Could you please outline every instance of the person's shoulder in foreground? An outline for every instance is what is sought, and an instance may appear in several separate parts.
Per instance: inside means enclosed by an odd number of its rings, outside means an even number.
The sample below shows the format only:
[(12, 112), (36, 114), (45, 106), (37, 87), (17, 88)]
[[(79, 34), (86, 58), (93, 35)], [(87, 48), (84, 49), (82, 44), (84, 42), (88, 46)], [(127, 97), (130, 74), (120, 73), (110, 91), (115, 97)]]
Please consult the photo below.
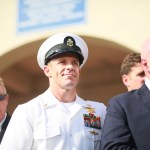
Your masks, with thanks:
[(150, 65), (150, 40), (148, 40), (142, 45), (141, 52), (141, 62), (145, 75), (145, 81), (141, 88), (126, 93), (120, 94), (110, 99), (109, 104), (107, 108), (107, 112), (102, 132), (101, 150), (120, 150), (124, 149), (133, 150), (149, 150), (150, 148), (149, 144), (150, 134), (150, 118), (149, 120), (150, 112), (150, 69), (149, 71)]
[[(107, 112), (102, 132), (101, 150), (110, 150), (108, 149), (115, 150), (120, 150), (124, 149), (135, 150), (139, 149), (137, 148), (138, 146), (140, 150), (148, 150), (147, 147), (149, 142), (145, 139), (150, 138), (149, 134), (150, 130), (150, 129), (146, 127), (143, 131), (142, 125), (143, 126), (149, 124), (150, 126), (150, 120), (148, 119), (148, 115), (150, 115), (150, 111), (148, 114), (146, 110), (150, 109), (150, 105), (149, 107), (145, 102), (150, 98), (149, 90), (144, 83), (141, 88), (136, 90), (132, 90), (132, 91), (120, 94), (111, 98), (107, 107)], [(142, 97), (147, 94), (147, 98)]]
[(78, 96), (76, 91), (76, 87), (79, 81), (80, 71), (82, 67), (85, 63), (88, 57), (88, 48), (84, 40), (80, 37), (74, 34), (66, 33), (59, 33), (61, 34), (56, 34), (50, 37), (43, 43), (39, 49), (37, 57), (38, 63), (41, 69), (43, 69), (44, 73), (48, 79), (49, 84), (49, 88), (43, 93), (32, 100), (24, 104), (18, 106), (14, 112), (11, 120), (5, 134), (2, 142), (2, 146), (3, 150), (38, 150), (36, 149), (45, 150), (47, 149), (52, 150), (56, 149), (59, 150), (65, 149), (88, 150), (96, 150), (100, 149), (100, 143), (102, 126), (106, 111), (105, 106), (99, 103), (87, 102)]

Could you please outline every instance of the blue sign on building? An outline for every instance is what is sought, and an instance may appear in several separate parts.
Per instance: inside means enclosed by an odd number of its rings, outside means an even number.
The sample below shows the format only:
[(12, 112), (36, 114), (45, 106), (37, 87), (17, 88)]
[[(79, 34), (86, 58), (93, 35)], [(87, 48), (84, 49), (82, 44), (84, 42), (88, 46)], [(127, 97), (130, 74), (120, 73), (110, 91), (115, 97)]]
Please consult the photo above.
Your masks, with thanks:
[(79, 24), (84, 23), (86, 20), (86, 0), (18, 0), (18, 7), (19, 5), (18, 12), (18, 19), (17, 30), (19, 33), (22, 32), (26, 32), (31, 31), (44, 29), (49, 28), (53, 28), (60, 27), (68, 25)]

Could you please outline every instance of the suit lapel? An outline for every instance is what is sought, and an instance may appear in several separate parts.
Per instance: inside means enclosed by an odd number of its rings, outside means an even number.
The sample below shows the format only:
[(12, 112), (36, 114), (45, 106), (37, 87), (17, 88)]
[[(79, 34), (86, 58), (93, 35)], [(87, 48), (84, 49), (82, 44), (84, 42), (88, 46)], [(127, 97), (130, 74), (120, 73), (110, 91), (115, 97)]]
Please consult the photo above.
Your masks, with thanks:
[(149, 110), (150, 110), (150, 91), (145, 84), (138, 90), (138, 93), (137, 93), (140, 97), (140, 99)]
[(3, 137), (8, 124), (10, 120), (10, 117), (8, 113), (7, 114), (6, 118), (2, 126), (2, 128), (0, 134), (0, 144), (1, 142)]
[(5, 130), (6, 130), (6, 129), (11, 117), (10, 117), (8, 113), (7, 114), (6, 118), (2, 126), (2, 129)]

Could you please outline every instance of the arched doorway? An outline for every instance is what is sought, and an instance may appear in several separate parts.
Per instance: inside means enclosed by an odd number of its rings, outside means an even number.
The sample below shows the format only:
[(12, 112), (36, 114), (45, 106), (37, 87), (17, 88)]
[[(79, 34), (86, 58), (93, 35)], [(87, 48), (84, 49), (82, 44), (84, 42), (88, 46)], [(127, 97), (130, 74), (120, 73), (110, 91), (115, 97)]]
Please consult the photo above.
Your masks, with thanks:
[[(125, 55), (132, 51), (129, 49), (111, 41), (106, 40), (97, 38), (89, 37), (83, 37), (87, 43), (89, 50), (89, 57), (87, 62), (81, 71), (81, 75), (80, 82), (78, 86), (78, 93), (82, 98), (96, 101), (100, 101), (106, 104), (109, 98), (126, 90), (126, 89), (122, 83), (121, 78), (119, 73), (120, 69), (120, 65)], [(37, 63), (36, 57), (38, 49), (42, 43), (45, 39), (40, 40), (23, 45), (2, 56), (0, 60), (1, 67), (0, 72), (8, 91), (10, 98), (8, 109), (10, 114), (13, 112), (17, 105), (26, 102), (31, 99), (38, 95), (44, 91), (48, 88), (48, 81), (43, 72), (39, 67)]]

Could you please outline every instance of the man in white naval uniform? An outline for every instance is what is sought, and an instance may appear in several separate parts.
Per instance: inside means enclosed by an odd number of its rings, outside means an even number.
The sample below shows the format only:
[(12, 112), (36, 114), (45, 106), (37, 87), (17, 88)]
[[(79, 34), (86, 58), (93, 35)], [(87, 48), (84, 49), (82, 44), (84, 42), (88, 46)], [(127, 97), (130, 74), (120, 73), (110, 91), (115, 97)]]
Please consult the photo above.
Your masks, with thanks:
[(73, 34), (67, 33), (59, 33), (48, 38), (41, 46), (38, 52), (37, 59), (40, 67), (48, 78), (49, 80), (49, 88), (42, 94), (24, 104), (19, 105), (14, 112), (11, 120), (5, 133), (1, 146), (1, 150), (96, 150), (100, 149), (101, 133), (102, 128), (106, 112), (106, 108), (104, 104), (96, 102), (90, 101), (86, 101), (79, 97), (76, 92), (76, 86), (79, 80), (80, 70), (85, 63), (88, 57), (88, 48), (84, 40), (78, 36)]

